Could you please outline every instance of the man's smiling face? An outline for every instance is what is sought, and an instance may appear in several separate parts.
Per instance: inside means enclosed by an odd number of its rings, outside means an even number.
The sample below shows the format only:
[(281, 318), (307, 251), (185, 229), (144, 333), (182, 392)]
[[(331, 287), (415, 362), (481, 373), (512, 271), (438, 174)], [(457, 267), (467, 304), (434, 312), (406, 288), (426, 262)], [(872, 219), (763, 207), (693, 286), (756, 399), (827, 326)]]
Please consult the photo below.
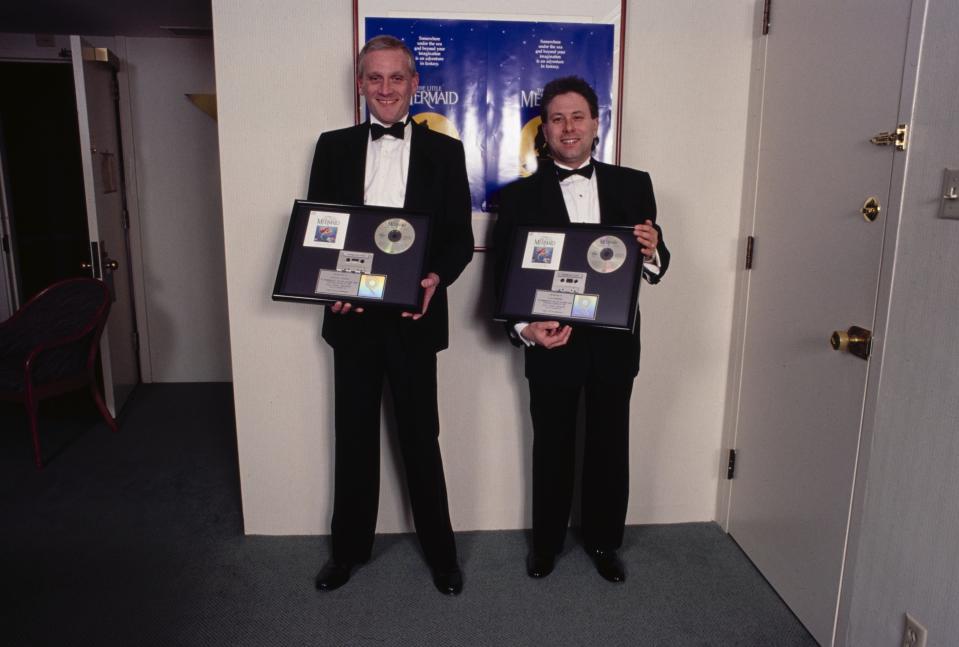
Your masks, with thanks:
[(401, 49), (384, 49), (370, 52), (364, 57), (362, 70), (357, 82), (359, 93), (366, 98), (366, 102), (371, 114), (384, 124), (389, 125), (398, 121), (408, 113), (411, 100), (418, 86), (418, 75), (410, 71), (408, 58)]
[(568, 92), (554, 97), (547, 107), (547, 115), (542, 127), (545, 138), (554, 160), (566, 166), (576, 168), (590, 158), (593, 143), (598, 131), (598, 118), (591, 116), (589, 104), (583, 96), (576, 92)]

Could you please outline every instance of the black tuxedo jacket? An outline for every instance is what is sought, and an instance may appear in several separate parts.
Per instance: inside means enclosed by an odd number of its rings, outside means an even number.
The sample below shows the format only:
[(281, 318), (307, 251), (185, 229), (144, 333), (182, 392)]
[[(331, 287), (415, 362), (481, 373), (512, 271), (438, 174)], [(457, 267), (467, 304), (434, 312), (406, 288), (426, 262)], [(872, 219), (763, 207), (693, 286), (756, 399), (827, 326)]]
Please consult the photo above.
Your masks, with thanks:
[[(526, 378), (565, 384), (578, 384), (587, 381), (611, 381), (635, 378), (639, 369), (640, 343), (639, 313), (634, 333), (595, 328), (574, 326), (569, 342), (563, 347), (548, 349), (537, 346), (526, 348)], [(569, 217), (553, 163), (541, 160), (538, 172), (504, 187), (500, 197), (500, 211), (494, 231), (494, 248), (496, 252), (496, 285), (499, 292), (508, 258), (507, 246), (514, 226), (531, 224), (554, 225), (570, 224)], [(660, 262), (659, 276), (643, 270), (648, 283), (658, 283), (668, 268), (670, 255), (656, 221), (656, 207), (650, 176), (644, 172), (594, 161), (601, 223), (617, 225), (635, 225), (651, 219), (660, 235), (658, 247)], [(514, 345), (522, 344), (515, 338), (511, 321), (506, 328)]]
[[(322, 335), (331, 346), (362, 342), (368, 335), (376, 334), (385, 326), (396, 326), (404, 343), (425, 350), (436, 352), (448, 347), (448, 311), (446, 287), (455, 281), (472, 258), (474, 244), (471, 223), (471, 201), (465, 165), (465, 156), (461, 142), (414, 123), (411, 129), (410, 155), (404, 208), (431, 212), (433, 229), (426, 271), (437, 273), (441, 281), (431, 301), (426, 315), (417, 321), (401, 318), (398, 312), (380, 312), (370, 309), (359, 315), (337, 315), (327, 312), (324, 317)], [(360, 125), (322, 133), (317, 144), (312, 164), (307, 200), (360, 205), (364, 203), (365, 171), (369, 126), (368, 122)]]

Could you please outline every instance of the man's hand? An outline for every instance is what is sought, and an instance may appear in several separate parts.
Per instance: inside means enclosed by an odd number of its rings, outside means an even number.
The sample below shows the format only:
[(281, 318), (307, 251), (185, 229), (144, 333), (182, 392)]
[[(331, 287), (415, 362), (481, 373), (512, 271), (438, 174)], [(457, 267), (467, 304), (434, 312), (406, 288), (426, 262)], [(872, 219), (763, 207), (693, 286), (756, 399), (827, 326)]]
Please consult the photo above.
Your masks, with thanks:
[(360, 314), (364, 312), (364, 307), (353, 307), (351, 303), (345, 302), (337, 301), (330, 308), (333, 313), (338, 314), (347, 314), (352, 311), (357, 314)]
[(568, 341), (571, 335), (572, 329), (568, 324), (561, 327), (559, 322), (555, 321), (548, 321), (546, 322), (532, 322), (519, 332), (522, 336), (540, 346), (550, 349), (565, 345)]
[(430, 302), (440, 282), (440, 277), (435, 273), (431, 272), (421, 281), (421, 285), (424, 289), (424, 293), (422, 309), (420, 313), (403, 312), (401, 316), (405, 318), (411, 318), (416, 321), (426, 314)]
[(658, 232), (653, 225), (651, 220), (647, 219), (644, 224), (638, 224), (634, 226), (633, 233), (640, 245), (646, 260), (651, 261), (655, 256), (656, 250), (659, 240)]

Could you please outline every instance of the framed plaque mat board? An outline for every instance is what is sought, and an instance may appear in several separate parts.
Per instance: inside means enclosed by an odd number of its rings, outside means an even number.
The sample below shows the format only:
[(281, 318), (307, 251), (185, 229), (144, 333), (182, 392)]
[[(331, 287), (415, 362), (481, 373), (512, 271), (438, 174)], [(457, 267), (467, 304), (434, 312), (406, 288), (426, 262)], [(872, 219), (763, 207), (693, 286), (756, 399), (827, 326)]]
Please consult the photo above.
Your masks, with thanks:
[(385, 207), (331, 204), (295, 200), (272, 294), (274, 300), (325, 303), (344, 301), (367, 307), (383, 306), (412, 311), (420, 310), (422, 295), (421, 280), (425, 276), (431, 221), (427, 213)]

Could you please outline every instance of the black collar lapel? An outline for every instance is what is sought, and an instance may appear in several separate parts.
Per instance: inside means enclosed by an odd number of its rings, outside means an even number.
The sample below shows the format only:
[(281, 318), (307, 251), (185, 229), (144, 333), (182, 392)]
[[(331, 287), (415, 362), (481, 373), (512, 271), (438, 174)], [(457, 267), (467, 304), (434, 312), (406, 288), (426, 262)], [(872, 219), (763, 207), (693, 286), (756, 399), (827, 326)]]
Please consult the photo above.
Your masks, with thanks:
[(347, 148), (347, 153), (344, 163), (347, 167), (343, 177), (347, 178), (349, 183), (344, 189), (344, 194), (348, 203), (360, 205), (364, 204), (366, 160), (370, 126), (369, 120), (353, 129), (351, 135), (352, 139)]
[(428, 150), (428, 140), (424, 135), (423, 130), (426, 126), (420, 125), (413, 121), (410, 128), (410, 156), (407, 177), (407, 182), (404, 206), (408, 209), (426, 208), (424, 202), (429, 190), (429, 183), (432, 172), (432, 158)]
[(568, 224), (570, 221), (569, 216), (556, 173), (552, 161), (542, 163), (537, 172), (540, 177), (540, 183), (542, 192), (543, 218), (546, 222)]
[(598, 200), (600, 211), (600, 220), (601, 224), (616, 224), (611, 221), (611, 216), (614, 212), (612, 190), (610, 186), (609, 179), (606, 173), (608, 169), (605, 164), (598, 162), (594, 159), (593, 162), (598, 194)]

